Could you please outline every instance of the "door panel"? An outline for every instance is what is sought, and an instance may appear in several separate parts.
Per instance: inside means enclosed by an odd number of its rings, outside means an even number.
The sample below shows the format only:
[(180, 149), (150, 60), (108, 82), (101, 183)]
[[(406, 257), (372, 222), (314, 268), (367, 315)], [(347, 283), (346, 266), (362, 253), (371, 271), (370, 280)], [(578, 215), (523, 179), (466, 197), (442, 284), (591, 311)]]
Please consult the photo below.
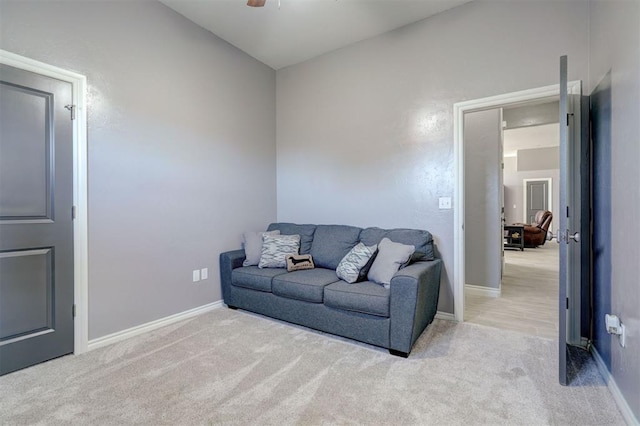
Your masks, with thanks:
[[(51, 136), (51, 125), (48, 111), (53, 100), (51, 94), (41, 93), (35, 90), (5, 83), (0, 86), (0, 109), (2, 116), (0, 131), (0, 196), (0, 219), (23, 218), (50, 218), (51, 208), (51, 195), (50, 190), (51, 176), (50, 163), (52, 143)], [(20, 185), (20, 191), (14, 188), (18, 181)], [(25, 169), (30, 170), (28, 174), (23, 173)]]
[(72, 84), (5, 65), (0, 65), (0, 375), (73, 352), (73, 229), (72, 225), (73, 179), (73, 141), (71, 116), (65, 106), (72, 103)]
[(527, 184), (527, 219), (529, 224), (533, 223), (535, 215), (539, 210), (548, 210), (548, 181), (529, 181)]
[(585, 235), (584, 232), (581, 244), (579, 233), (584, 231), (582, 217), (585, 202), (582, 198), (583, 180), (589, 177), (584, 171), (585, 161), (583, 153), (584, 137), (581, 86), (574, 87), (573, 92), (569, 93), (567, 77), (567, 57), (563, 55), (560, 59), (560, 113), (559, 117), (560, 127), (560, 191), (559, 228), (556, 235), (559, 248), (559, 382), (564, 385), (569, 383), (567, 372), (567, 344), (579, 345), (581, 341), (582, 265), (587, 259), (582, 258)]
[(0, 341), (5, 342), (19, 338), (30, 333), (36, 333), (53, 327), (52, 316), (53, 308), (52, 301), (53, 291), (52, 248), (36, 250), (26, 250), (0, 253), (0, 267), (3, 279), (0, 283), (0, 293), (2, 297), (0, 301)]

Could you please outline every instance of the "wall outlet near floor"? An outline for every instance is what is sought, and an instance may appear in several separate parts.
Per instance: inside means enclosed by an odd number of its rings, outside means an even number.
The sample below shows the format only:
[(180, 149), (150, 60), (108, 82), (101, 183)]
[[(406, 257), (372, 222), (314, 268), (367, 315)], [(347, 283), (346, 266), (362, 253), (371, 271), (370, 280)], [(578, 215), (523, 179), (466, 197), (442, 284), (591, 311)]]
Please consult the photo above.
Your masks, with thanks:
[(205, 280), (208, 279), (208, 268), (204, 268), (200, 270), (200, 276), (201, 280)]
[(201, 277), (201, 272), (198, 268), (198, 270), (193, 270), (192, 273), (192, 280), (193, 282), (197, 282), (200, 281)]

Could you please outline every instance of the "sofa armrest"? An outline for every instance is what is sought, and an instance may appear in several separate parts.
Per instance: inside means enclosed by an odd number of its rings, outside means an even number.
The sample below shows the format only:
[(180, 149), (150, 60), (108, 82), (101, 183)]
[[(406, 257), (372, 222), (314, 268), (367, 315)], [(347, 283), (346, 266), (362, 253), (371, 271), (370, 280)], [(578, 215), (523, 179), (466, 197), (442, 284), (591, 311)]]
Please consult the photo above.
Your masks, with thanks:
[(221, 253), (219, 257), (220, 265), (220, 280), (223, 299), (229, 305), (230, 295), (231, 277), (233, 269), (241, 267), (243, 262), (246, 258), (244, 250), (240, 250), (230, 251)]
[(439, 258), (431, 261), (420, 261), (400, 270), (395, 274), (390, 283), (390, 349), (409, 354), (414, 343), (429, 323), (431, 323), (436, 314), (440, 287), (440, 278), (442, 262)]

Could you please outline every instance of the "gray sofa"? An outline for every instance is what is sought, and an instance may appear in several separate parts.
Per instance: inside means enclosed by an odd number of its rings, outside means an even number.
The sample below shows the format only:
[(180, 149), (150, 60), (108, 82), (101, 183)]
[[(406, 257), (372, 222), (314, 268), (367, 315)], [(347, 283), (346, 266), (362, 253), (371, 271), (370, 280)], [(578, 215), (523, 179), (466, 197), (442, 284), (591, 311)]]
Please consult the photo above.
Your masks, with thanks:
[[(301, 225), (289, 223), (272, 223), (267, 230), (278, 230), (285, 235), (301, 235), (300, 254), (312, 254), (316, 268), (291, 272), (284, 269), (261, 269), (256, 266), (243, 267), (244, 250), (231, 251), (220, 254), (220, 275), (224, 302), (232, 309), (239, 308), (388, 349), (391, 354), (407, 357), (414, 343), (436, 314), (440, 283), (441, 259), (435, 259), (432, 236), (428, 231), (405, 229), (360, 228), (341, 225)], [(341, 259), (360, 241), (368, 246), (379, 243), (385, 237), (399, 243), (415, 245), (416, 250), (409, 265), (399, 270), (392, 278), (389, 289), (375, 283), (367, 281), (350, 284), (338, 279), (335, 270)]]

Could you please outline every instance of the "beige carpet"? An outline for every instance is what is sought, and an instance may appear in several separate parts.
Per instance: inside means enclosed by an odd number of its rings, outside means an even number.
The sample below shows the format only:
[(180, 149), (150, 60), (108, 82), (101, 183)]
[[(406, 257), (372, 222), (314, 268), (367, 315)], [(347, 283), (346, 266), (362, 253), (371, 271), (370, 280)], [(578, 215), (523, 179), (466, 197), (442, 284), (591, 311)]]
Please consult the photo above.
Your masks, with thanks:
[(544, 424), (609, 425), (624, 424), (608, 390), (593, 368), (572, 387), (561, 387), (557, 382), (556, 343), (552, 340), (466, 323), (461, 324), (436, 320), (420, 338), (408, 360), (391, 356), (385, 351), (247, 313), (222, 309), (83, 355), (66, 357), (0, 377), (0, 425), (24, 424), (99, 425), (145, 424), (151, 425), (234, 424), (278, 425), (284, 424), (449, 425), (540, 425)]

